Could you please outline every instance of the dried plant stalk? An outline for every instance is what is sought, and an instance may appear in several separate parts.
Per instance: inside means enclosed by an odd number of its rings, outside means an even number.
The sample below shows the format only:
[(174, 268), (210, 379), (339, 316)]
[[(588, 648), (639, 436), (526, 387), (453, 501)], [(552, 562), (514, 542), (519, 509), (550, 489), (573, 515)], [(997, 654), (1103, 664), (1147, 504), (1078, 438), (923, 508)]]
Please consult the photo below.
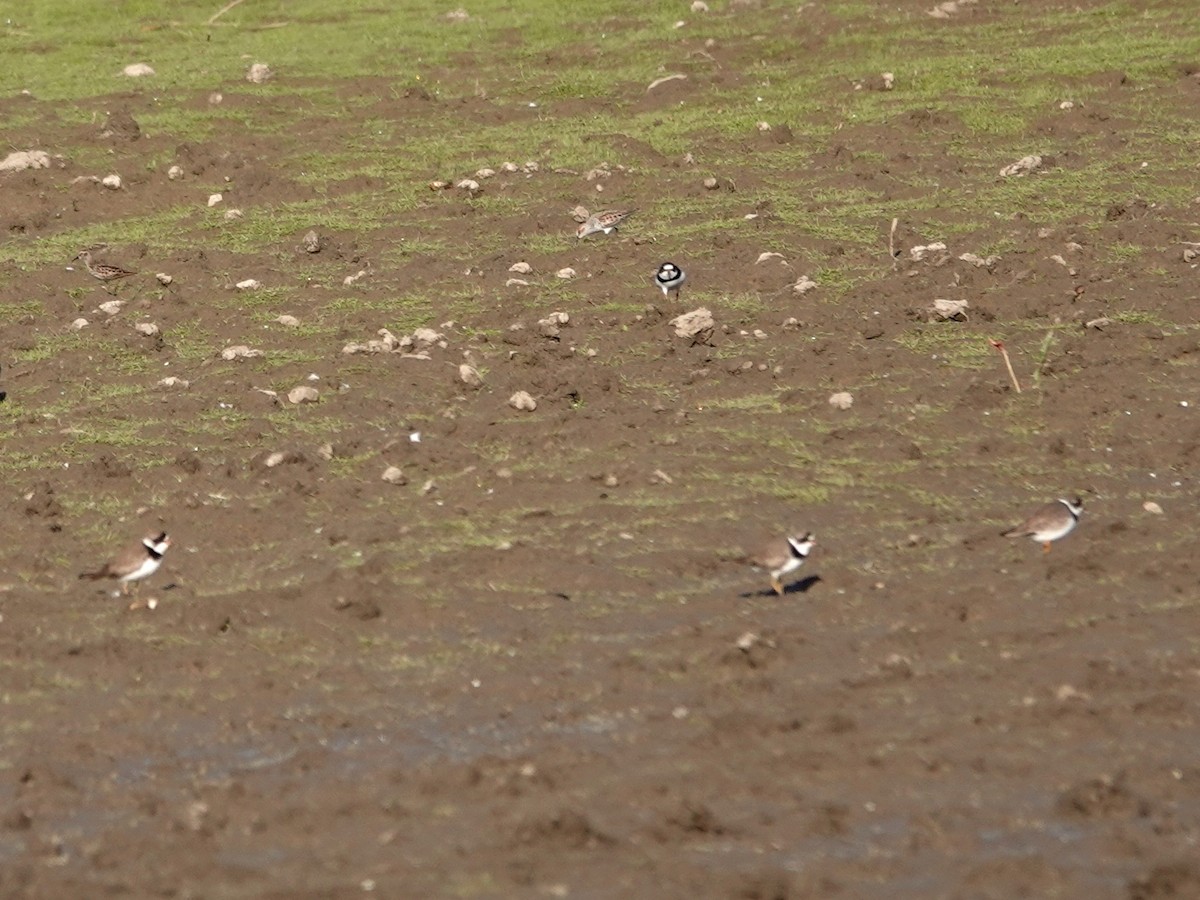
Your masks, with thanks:
[(1013, 367), (1008, 353), (1002, 341), (994, 340), (990, 340), (990, 345), (1000, 353), (1004, 361), (1009, 376), (1016, 392), (1020, 394), (1022, 390)]

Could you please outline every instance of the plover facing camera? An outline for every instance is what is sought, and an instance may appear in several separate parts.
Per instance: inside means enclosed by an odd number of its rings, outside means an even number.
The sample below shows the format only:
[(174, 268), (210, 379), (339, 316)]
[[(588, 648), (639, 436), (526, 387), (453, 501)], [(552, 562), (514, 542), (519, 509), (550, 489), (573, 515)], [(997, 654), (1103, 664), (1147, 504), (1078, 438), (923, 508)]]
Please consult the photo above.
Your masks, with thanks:
[(681, 287), (686, 279), (686, 274), (674, 262), (664, 262), (657, 271), (655, 277), (655, 282), (667, 297), (672, 291), (678, 297)]

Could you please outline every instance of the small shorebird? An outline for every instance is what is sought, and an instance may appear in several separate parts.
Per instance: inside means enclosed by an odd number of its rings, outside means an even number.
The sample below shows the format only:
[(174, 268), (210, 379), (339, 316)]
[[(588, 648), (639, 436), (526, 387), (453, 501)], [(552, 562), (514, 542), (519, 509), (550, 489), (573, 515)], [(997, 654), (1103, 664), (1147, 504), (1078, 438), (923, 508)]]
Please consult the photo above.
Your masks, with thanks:
[(815, 542), (815, 537), (810, 531), (797, 537), (789, 536), (771, 541), (758, 553), (749, 558), (750, 564), (770, 571), (771, 585), (776, 594), (783, 595), (784, 589), (783, 578), (801, 567), (811, 552)]
[(655, 275), (655, 282), (662, 290), (666, 298), (673, 290), (677, 300), (682, 285), (686, 279), (686, 274), (675, 263), (667, 261), (661, 265)]
[(78, 578), (90, 580), (115, 579), (121, 584), (122, 593), (128, 593), (129, 583), (143, 579), (157, 571), (161, 564), (163, 557), (171, 542), (167, 533), (162, 532), (155, 535), (148, 536), (138, 543), (128, 546), (97, 571), (81, 573)]
[(602, 232), (606, 235), (618, 229), (623, 222), (637, 211), (635, 208), (630, 210), (607, 210), (590, 215), (577, 229), (577, 238), (583, 238), (595, 233)]
[(1005, 537), (1028, 537), (1042, 544), (1044, 553), (1049, 553), (1051, 543), (1064, 537), (1073, 531), (1077, 525), (1083, 509), (1082, 498), (1076, 497), (1072, 499), (1059, 499), (1042, 506), (1021, 524), (1002, 533)]
[(97, 263), (93, 260), (90, 249), (84, 249), (79, 252), (75, 258), (83, 262), (89, 274), (104, 284), (138, 274), (133, 271), (127, 270), (115, 265), (104, 263)]

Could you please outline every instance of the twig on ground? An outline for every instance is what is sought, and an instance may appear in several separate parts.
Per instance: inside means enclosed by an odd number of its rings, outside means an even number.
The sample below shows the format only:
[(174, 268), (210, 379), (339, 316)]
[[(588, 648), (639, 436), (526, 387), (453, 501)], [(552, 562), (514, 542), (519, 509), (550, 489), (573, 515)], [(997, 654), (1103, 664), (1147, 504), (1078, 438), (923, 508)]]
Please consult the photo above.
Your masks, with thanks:
[(1020, 394), (1022, 391), (1020, 384), (1016, 376), (1008, 353), (1004, 345), (1003, 341), (995, 340), (989, 340), (990, 345), (1000, 353), (1003, 358), (1009, 376), (1016, 392)]
[(207, 22), (208, 26), (214, 24), (217, 19), (233, 8), (240, 4), (244, 0), (231, 0), (227, 4), (210, 17), (210, 18)]
[(893, 269), (897, 268), (897, 259), (894, 246), (895, 235), (898, 225), (898, 217), (892, 219), (889, 237), (889, 254)]

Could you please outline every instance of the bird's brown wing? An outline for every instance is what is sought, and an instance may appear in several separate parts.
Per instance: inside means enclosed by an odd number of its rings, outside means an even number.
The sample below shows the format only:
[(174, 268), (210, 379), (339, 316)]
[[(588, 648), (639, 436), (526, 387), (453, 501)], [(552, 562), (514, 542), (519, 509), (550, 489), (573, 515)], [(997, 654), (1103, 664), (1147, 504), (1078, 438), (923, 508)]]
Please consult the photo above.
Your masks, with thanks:
[(749, 558), (752, 564), (767, 569), (776, 569), (784, 565), (791, 556), (790, 547), (785, 539), (776, 539), (767, 544)]
[(1022, 523), (1002, 533), (1002, 536), (1015, 537), (1027, 537), (1054, 526), (1060, 517), (1063, 507), (1061, 503), (1053, 502), (1041, 507)]

